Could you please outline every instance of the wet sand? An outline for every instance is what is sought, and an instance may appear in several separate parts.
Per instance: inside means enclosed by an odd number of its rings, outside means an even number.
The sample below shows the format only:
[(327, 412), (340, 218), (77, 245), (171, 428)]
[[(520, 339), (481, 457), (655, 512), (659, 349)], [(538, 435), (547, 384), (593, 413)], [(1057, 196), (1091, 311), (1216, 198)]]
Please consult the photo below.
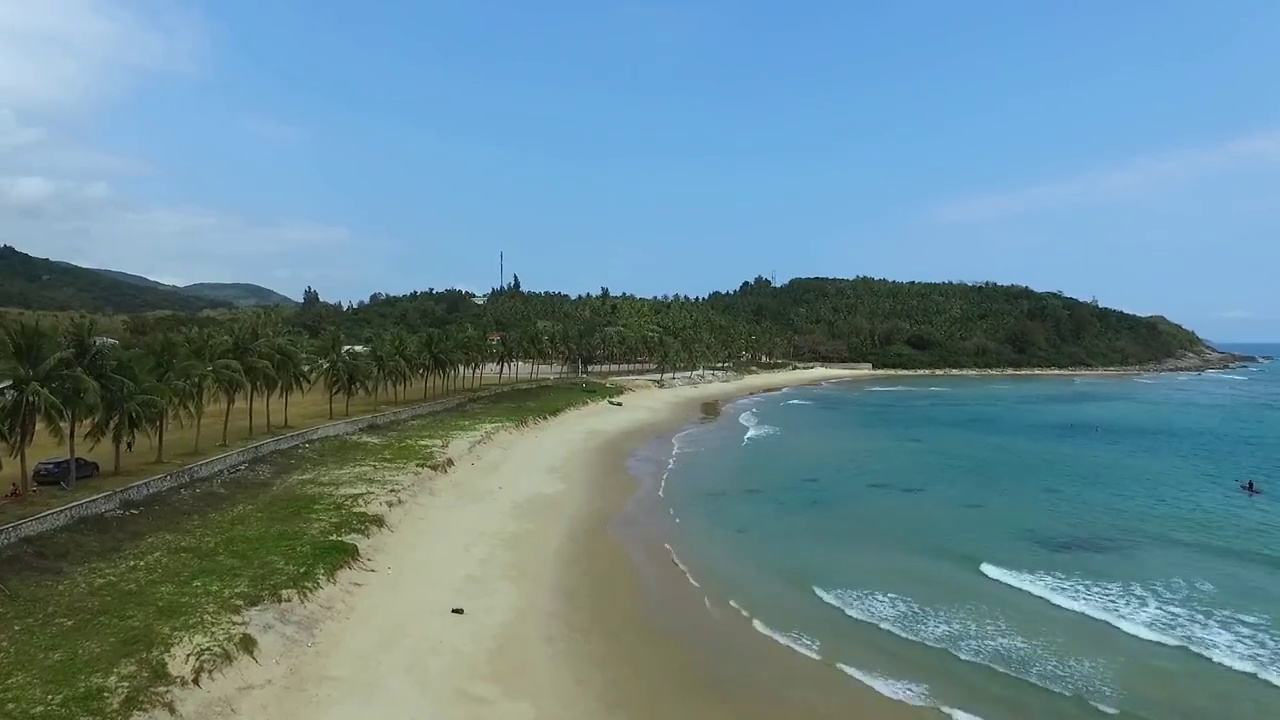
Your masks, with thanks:
[(634, 449), (698, 416), (703, 404), (775, 387), (874, 374), (854, 371), (808, 370), (753, 376), (733, 382), (634, 392), (623, 397), (623, 407), (596, 404), (456, 454), (457, 467), (446, 476), (423, 478), (423, 488), (390, 518), (392, 528), (365, 543), (368, 568), (346, 573), (306, 605), (291, 603), (255, 611), (250, 627), (260, 642), (259, 662), (240, 661), (226, 675), (178, 695), (179, 717), (331, 720), (365, 718), (601, 720), (605, 718), (798, 719), (887, 720), (940, 717), (884, 698), (834, 668), (801, 655), (752, 630), (748, 621), (725, 611), (713, 615), (658, 541), (620, 523), (619, 514), (638, 487), (624, 464)]

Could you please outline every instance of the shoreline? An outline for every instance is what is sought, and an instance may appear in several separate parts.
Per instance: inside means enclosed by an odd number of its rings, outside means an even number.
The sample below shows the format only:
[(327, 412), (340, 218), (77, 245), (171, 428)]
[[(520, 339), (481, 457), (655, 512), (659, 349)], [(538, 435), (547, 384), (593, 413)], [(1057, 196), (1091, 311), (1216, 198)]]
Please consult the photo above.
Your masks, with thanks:
[[(691, 644), (656, 619), (626, 545), (611, 534), (610, 524), (637, 488), (622, 464), (635, 447), (696, 417), (701, 404), (781, 387), (876, 376), (875, 372), (804, 370), (751, 376), (736, 381), (626, 394), (621, 408), (599, 402), (522, 430), (500, 432), (478, 448), (457, 447), (454, 470), (430, 480), (388, 518), (390, 528), (362, 543), (364, 567), (343, 572), (309, 600), (251, 610), (248, 625), (260, 644), (256, 660), (242, 658), (223, 674), (175, 694), (176, 717), (199, 720), (245, 717), (318, 720), (368, 716), (410, 718), (555, 718), (562, 719), (697, 717), (711, 720), (792, 717), (904, 720), (926, 717), (862, 687), (833, 668), (815, 673), (821, 666), (757, 633), (735, 633), (735, 642), (752, 647), (723, 668), (713, 669)], [(779, 695), (750, 678), (802, 679), (823, 690), (819, 707)], [(667, 559), (668, 580), (685, 581)], [(706, 613), (700, 594), (691, 610)], [(171, 717), (162, 711), (145, 717)]]
[[(481, 446), (449, 448), (456, 467), (445, 475), (422, 474), (419, 492), (388, 517), (390, 529), (361, 542), (366, 567), (346, 572), (304, 604), (294, 602), (252, 610), (249, 625), (261, 645), (257, 662), (242, 658), (223, 675), (177, 694), (178, 718), (209, 720), (238, 717), (333, 720), (364, 716), (418, 718), (561, 718), (565, 719), (692, 717), (720, 720), (788, 717), (905, 720), (939, 717), (936, 710), (912, 707), (885, 697), (824, 662), (816, 662), (762, 634), (738, 614), (708, 617), (708, 598), (691, 586), (661, 541), (629, 542), (615, 524), (639, 488), (625, 464), (636, 449), (697, 419), (708, 408), (726, 400), (802, 385), (910, 374), (880, 371), (813, 369), (760, 374), (656, 390), (641, 378), (613, 379), (644, 388), (622, 397), (622, 408), (599, 402), (525, 429), (498, 433)], [(726, 610), (728, 597), (713, 599)]]

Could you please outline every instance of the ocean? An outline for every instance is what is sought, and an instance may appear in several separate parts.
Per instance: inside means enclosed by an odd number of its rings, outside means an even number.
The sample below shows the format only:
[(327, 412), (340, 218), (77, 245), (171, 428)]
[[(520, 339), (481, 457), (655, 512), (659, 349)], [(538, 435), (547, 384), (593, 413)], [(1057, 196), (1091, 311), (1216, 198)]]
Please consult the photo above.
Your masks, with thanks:
[[(647, 492), (660, 493), (670, 550), (712, 609), (733, 607), (753, 628), (889, 697), (961, 720), (1042, 720), (1115, 717), (1160, 720), (1280, 718), (1280, 362), (1227, 371), (1106, 377), (892, 377), (798, 388), (748, 397), (726, 405), (715, 421), (695, 423), (650, 450)], [(1280, 347), (1239, 347), (1238, 351), (1280, 355)], [(1253, 478), (1264, 493), (1248, 495), (1239, 484)]]

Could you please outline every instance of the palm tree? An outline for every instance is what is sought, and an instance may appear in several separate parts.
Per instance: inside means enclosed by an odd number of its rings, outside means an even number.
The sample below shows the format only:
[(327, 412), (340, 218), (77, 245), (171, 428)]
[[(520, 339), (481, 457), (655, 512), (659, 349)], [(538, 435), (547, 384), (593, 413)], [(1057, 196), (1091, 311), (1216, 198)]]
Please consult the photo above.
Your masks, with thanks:
[(318, 350), (318, 369), (317, 378), (322, 379), (325, 383), (328, 394), (328, 416), (331, 421), (334, 417), (333, 399), (339, 392), (339, 388), (343, 381), (344, 364), (348, 354), (345, 349), (344, 340), (341, 334), (335, 330), (331, 330), (321, 338)]
[(70, 467), (66, 483), (67, 488), (74, 487), (77, 477), (76, 467), (77, 451), (76, 446), (83, 423), (96, 414), (100, 390), (99, 381), (105, 373), (108, 360), (109, 345), (99, 338), (94, 321), (84, 318), (75, 318), (65, 326), (61, 335), (63, 354), (61, 380), (55, 387), (63, 412), (65, 431), (53, 432), (54, 436), (63, 435), (67, 444)]
[(336, 383), (333, 387), (333, 391), (343, 395), (345, 403), (344, 414), (350, 417), (350, 402), (353, 397), (369, 387), (375, 380), (370, 365), (364, 358), (353, 352), (345, 352), (338, 364)]
[(428, 400), (428, 390), (436, 390), (436, 378), (444, 379), (447, 373), (447, 367), (449, 363), (447, 340), (444, 334), (439, 330), (433, 328), (428, 330), (419, 338), (416, 364), (422, 374), (424, 385), (423, 401)]
[(293, 335), (278, 337), (272, 364), (278, 393), (283, 402), (283, 427), (289, 427), (289, 404), (293, 392), (305, 392), (312, 382), (309, 368), (312, 361), (302, 350), (301, 338)]
[(224, 420), (223, 445), (227, 442), (226, 438), (230, 407), (242, 391), (248, 391), (248, 433), (253, 436), (254, 404), (256, 393), (267, 384), (267, 377), (271, 372), (270, 351), (269, 344), (263, 336), (263, 322), (260, 316), (239, 321), (233, 324), (227, 337), (225, 359), (234, 361), (240, 368), (245, 383), (230, 383), (223, 386), (226, 409)]
[(504, 372), (507, 366), (511, 364), (515, 352), (514, 341), (504, 334), (496, 344), (496, 348), (495, 359), (498, 365), (498, 384), (501, 384)]
[(213, 388), (221, 397), (224, 408), (224, 415), (221, 438), (219, 445), (225, 447), (229, 445), (229, 422), (232, 409), (238, 397), (249, 389), (249, 383), (242, 371), (239, 364), (225, 358), (223, 359), (234, 367), (234, 371), (218, 374), (213, 380)]
[(460, 364), (470, 371), (472, 384), (472, 388), (477, 387), (477, 374), (481, 375), (478, 382), (483, 383), (483, 367), (490, 348), (484, 336), (468, 325), (456, 338), (456, 350)]
[(393, 349), (389, 336), (385, 335), (379, 335), (372, 340), (367, 354), (371, 373), (368, 385), (372, 393), (375, 407), (378, 406), (379, 390), (388, 386), (397, 388), (405, 374), (405, 367), (403, 362)]
[(183, 400), (191, 394), (185, 380), (191, 373), (186, 346), (178, 335), (161, 333), (148, 338), (145, 349), (150, 381), (148, 394), (155, 397), (159, 403), (153, 418), (156, 438), (156, 463), (164, 463), (164, 441), (170, 419), (179, 412), (183, 405)]
[(158, 426), (158, 415), (164, 410), (160, 399), (148, 393), (150, 389), (145, 373), (145, 359), (136, 354), (117, 350), (110, 352), (100, 379), (100, 400), (85, 437), (95, 446), (106, 439), (113, 446), (113, 475), (121, 472), (121, 447), (139, 434), (147, 434), (151, 428)]
[(195, 422), (195, 435), (193, 451), (199, 454), (203, 419), (210, 401), (217, 397), (228, 398), (228, 391), (231, 391), (224, 420), (223, 445), (227, 443), (226, 435), (230, 409), (235, 397), (244, 387), (246, 383), (239, 364), (225, 357), (227, 337), (209, 329), (198, 329), (186, 335), (186, 343), (189, 359), (186, 370), (182, 408)]
[(19, 459), (20, 485), (23, 494), (30, 493), (31, 485), (27, 454), (39, 423), (51, 428), (60, 428), (65, 412), (60, 402), (58, 390), (63, 380), (63, 355), (55, 335), (40, 325), (39, 321), (29, 322), (24, 320), (3, 328), (0, 346), (0, 378), (9, 382), (0, 389), (0, 427), (11, 457)]
[[(408, 390), (411, 379), (417, 374), (418, 359), (416, 355), (413, 339), (401, 329), (397, 328), (389, 333), (386, 339), (388, 353), (394, 358), (399, 370), (399, 385), (392, 384), (393, 402), (398, 403), (401, 397), (407, 400)], [(402, 396), (397, 397), (397, 387), (403, 390)]]

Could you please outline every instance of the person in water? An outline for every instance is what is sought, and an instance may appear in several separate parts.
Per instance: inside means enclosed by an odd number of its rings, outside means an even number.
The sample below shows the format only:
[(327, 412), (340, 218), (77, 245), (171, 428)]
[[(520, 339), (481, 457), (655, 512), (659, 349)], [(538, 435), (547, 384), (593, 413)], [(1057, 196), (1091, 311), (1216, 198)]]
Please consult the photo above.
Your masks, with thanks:
[(1248, 492), (1254, 492), (1255, 490), (1254, 482), (1251, 478), (1247, 483), (1246, 488)]

